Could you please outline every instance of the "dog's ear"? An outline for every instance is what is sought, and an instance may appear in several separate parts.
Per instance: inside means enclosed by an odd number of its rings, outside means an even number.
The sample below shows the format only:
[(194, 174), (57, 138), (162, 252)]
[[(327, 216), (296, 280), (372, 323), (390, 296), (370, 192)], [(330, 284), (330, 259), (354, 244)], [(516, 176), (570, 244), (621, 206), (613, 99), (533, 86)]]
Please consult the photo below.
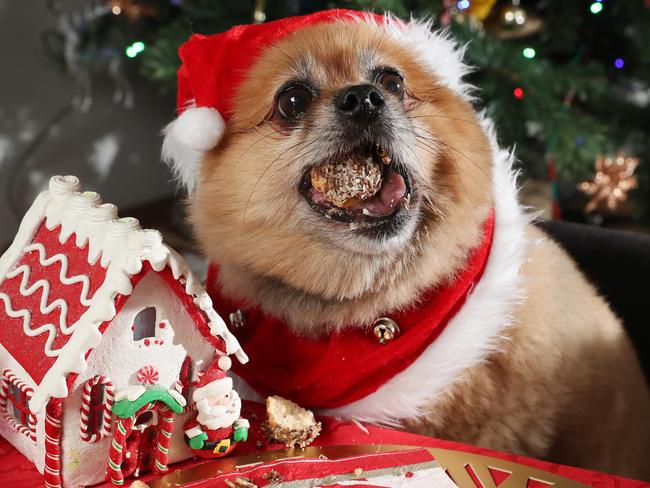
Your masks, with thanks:
[(195, 188), (200, 169), (199, 165), (203, 155), (215, 147), (219, 142), (225, 130), (225, 121), (217, 110), (207, 107), (198, 107), (191, 105), (184, 110), (177, 118), (166, 126), (163, 131), (164, 138), (162, 149), (162, 160), (169, 165), (180, 186), (184, 187), (191, 194)]

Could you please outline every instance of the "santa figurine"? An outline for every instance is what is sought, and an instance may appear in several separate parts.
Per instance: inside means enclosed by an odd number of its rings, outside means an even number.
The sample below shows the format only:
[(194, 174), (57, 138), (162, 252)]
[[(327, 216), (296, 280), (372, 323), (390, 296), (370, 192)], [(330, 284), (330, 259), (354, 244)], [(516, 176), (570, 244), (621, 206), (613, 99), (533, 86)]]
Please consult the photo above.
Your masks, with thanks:
[(240, 416), (241, 404), (240, 397), (234, 389), (232, 379), (226, 375), (226, 371), (231, 367), (231, 359), (226, 356), (221, 356), (200, 374), (192, 399), (196, 408), (196, 414), (184, 424), (185, 440), (195, 455), (206, 458), (216, 458), (224, 456), (230, 453), (240, 441), (246, 441), (248, 436), (249, 422)]

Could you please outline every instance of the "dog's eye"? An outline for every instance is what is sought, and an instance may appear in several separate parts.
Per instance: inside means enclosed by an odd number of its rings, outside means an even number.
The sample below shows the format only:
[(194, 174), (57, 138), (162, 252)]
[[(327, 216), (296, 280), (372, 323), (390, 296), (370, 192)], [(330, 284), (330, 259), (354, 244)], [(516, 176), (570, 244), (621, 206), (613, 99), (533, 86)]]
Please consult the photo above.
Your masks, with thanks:
[(287, 88), (279, 95), (277, 102), (277, 108), (281, 116), (286, 119), (299, 119), (305, 114), (312, 101), (312, 95), (308, 89), (299, 85), (295, 85)]
[(383, 89), (390, 93), (400, 97), (404, 94), (404, 89), (403, 78), (399, 74), (391, 72), (385, 72), (379, 76), (378, 82)]

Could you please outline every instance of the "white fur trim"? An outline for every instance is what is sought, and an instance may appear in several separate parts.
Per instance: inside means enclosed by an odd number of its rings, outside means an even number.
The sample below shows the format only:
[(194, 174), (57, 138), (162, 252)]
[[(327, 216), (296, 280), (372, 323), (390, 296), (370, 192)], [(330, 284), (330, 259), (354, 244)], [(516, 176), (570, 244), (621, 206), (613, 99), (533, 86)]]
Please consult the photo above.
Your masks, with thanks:
[(192, 397), (195, 402), (198, 402), (202, 400), (211, 396), (222, 395), (229, 392), (233, 390), (233, 382), (230, 377), (226, 377), (220, 380), (216, 380), (203, 387), (196, 389), (193, 394)]
[(503, 331), (513, 323), (513, 309), (524, 297), (522, 289), (523, 279), (520, 270), (525, 258), (527, 242), (525, 229), (530, 220), (522, 211), (517, 199), (516, 174), (513, 170), (513, 154), (498, 148), (490, 119), (482, 118), (482, 125), (491, 142), (493, 157), (493, 189), (495, 204), (495, 223), (493, 244), (483, 276), (467, 299), (463, 307), (450, 321), (439, 337), (405, 370), (392, 378), (375, 392), (353, 403), (324, 413), (347, 419), (353, 418), (364, 421), (389, 425), (397, 425), (401, 419), (419, 417), (423, 412), (423, 408), (431, 405), (440, 394), (461, 378), (463, 371), (479, 363), (498, 350)]
[(164, 137), (162, 149), (162, 158), (171, 168), (176, 178), (190, 193), (194, 190), (199, 170), (200, 160), (205, 153), (215, 147), (225, 132), (225, 122), (217, 110), (211, 108), (190, 106), (182, 112), (179, 117), (167, 125), (163, 131)]

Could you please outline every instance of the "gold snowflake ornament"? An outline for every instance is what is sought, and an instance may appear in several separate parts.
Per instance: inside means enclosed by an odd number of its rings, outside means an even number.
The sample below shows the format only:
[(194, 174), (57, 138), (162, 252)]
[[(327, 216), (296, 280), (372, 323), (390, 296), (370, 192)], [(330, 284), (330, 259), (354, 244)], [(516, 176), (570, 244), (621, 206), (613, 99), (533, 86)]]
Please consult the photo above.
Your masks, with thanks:
[(595, 167), (595, 174), (592, 181), (585, 181), (579, 184), (578, 189), (591, 197), (585, 208), (585, 212), (592, 212), (598, 208), (606, 207), (611, 210), (615, 210), (621, 202), (626, 201), (628, 192), (638, 186), (638, 182), (634, 173), (639, 163), (639, 159), (620, 154), (615, 157), (605, 157), (600, 155), (596, 158)]

